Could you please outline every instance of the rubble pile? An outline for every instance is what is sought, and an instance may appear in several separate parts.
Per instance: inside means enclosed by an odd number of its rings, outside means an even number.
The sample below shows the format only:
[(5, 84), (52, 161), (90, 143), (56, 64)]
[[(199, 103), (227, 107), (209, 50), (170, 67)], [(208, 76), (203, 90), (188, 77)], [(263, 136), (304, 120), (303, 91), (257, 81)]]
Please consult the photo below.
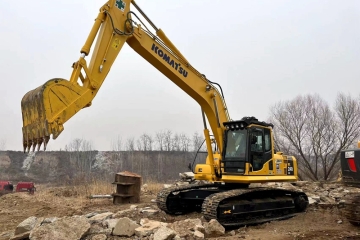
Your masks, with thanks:
[[(316, 205), (329, 206), (341, 204), (345, 201), (345, 199), (348, 195), (353, 194), (360, 193), (360, 188), (345, 186), (340, 182), (319, 182), (301, 181), (291, 183), (287, 182), (274, 182), (262, 183), (250, 184), (249, 188), (250, 187), (271, 187), (289, 189), (296, 189), (304, 192), (309, 196), (309, 205)], [(165, 189), (174, 185), (178, 186), (186, 184), (198, 184), (206, 182), (204, 181), (199, 181), (194, 179), (194, 173), (190, 172), (179, 173), (180, 180), (172, 184), (164, 184)]]
[[(59, 218), (55, 216), (48, 218), (32, 216), (23, 220), (14, 230), (0, 233), (0, 240), (8, 239), (13, 240), (28, 239), (32, 240), (43, 239), (82, 239), (87, 240), (124, 239), (170, 240), (183, 239), (205, 239), (215, 237), (230, 237), (240, 233), (230, 230), (225, 230), (223, 226), (214, 219), (207, 221), (200, 215), (191, 216), (187, 219), (170, 221), (166, 214), (156, 207), (156, 199), (152, 199), (150, 203), (146, 206), (131, 205), (127, 209), (116, 212), (107, 211), (97, 212), (92, 212), (81, 215), (67, 216)], [(318, 207), (332, 207), (341, 208), (347, 196), (358, 193), (360, 196), (360, 188), (352, 187), (348, 187), (339, 182), (315, 182), (300, 181), (292, 183), (262, 183), (252, 184), (248, 187), (271, 187), (289, 189), (296, 189), (305, 192), (309, 198), (309, 209), (315, 209)], [(164, 184), (164, 188), (188, 184), (198, 184), (204, 181), (194, 180), (194, 175), (190, 172), (180, 173), (180, 180), (171, 184)], [(142, 187), (142, 193), (146, 195), (150, 191), (145, 183)]]
[[(169, 240), (170, 239), (203, 239), (209, 237), (216, 237), (226, 235), (225, 229), (219, 222), (214, 219), (208, 222), (203, 219), (197, 218), (191, 218), (170, 223), (152, 220), (146, 217), (137, 222), (126, 216), (131, 216), (131, 212), (142, 212), (147, 209), (138, 209), (136, 205), (132, 205), (129, 209), (120, 211), (115, 213), (107, 212), (97, 213), (95, 212), (84, 215), (67, 216), (60, 218), (54, 217), (50, 218), (36, 217), (33, 216), (26, 219), (18, 225), (14, 231), (10, 231), (0, 234), (0, 239), (8, 239), (13, 240), (28, 239), (32, 240), (45, 239), (73, 239), (96, 240), (104, 240), (111, 236), (123, 237), (131, 239)], [(151, 209), (155, 211), (148, 212), (149, 216), (157, 213), (156, 209)]]

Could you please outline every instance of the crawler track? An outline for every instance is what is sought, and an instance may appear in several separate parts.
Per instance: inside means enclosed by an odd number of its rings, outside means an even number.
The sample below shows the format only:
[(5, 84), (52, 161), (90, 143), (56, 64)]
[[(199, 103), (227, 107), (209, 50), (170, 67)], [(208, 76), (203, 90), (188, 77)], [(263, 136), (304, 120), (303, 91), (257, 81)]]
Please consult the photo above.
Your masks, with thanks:
[[(245, 225), (262, 223), (275, 220), (279, 220), (289, 218), (305, 210), (308, 204), (308, 199), (305, 193), (298, 191), (273, 188), (251, 188), (226, 190), (215, 184), (202, 184), (194, 185), (190, 185), (175, 187), (164, 189), (158, 194), (157, 203), (159, 208), (169, 214), (178, 215), (184, 214), (195, 211), (202, 211), (206, 220), (217, 219), (224, 227), (236, 227)], [(190, 191), (194, 191), (193, 196), (185, 193)]]
[(181, 186), (166, 188), (160, 191), (157, 196), (157, 206), (162, 210), (169, 214), (180, 215), (190, 212), (194, 210), (193, 208), (189, 208), (186, 203), (182, 202), (181, 199), (171, 199), (174, 201), (168, 200), (171, 195), (177, 192), (181, 192), (189, 190), (196, 190), (203, 189), (212, 188), (216, 187), (216, 185), (211, 183), (206, 183), (204, 184), (197, 184), (195, 185), (191, 184), (183, 186)]
[(246, 225), (263, 223), (265, 222), (284, 219), (292, 217), (306, 208), (307, 204), (307, 198), (305, 194), (301, 192), (271, 188), (255, 188), (253, 189), (236, 189), (218, 193), (211, 195), (204, 200), (202, 207), (202, 211), (206, 220), (217, 219), (223, 226), (232, 227), (236, 227)]

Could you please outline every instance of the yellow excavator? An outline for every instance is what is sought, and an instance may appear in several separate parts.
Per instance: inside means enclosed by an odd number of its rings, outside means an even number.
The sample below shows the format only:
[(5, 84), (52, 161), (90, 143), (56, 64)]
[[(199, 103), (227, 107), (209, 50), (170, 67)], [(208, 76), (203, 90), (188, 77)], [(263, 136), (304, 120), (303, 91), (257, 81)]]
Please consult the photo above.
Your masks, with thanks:
[[(125, 42), (136, 52), (195, 100), (200, 105), (204, 124), (204, 133), (208, 154), (205, 163), (196, 165), (194, 170), (195, 180), (205, 180), (203, 184), (191, 184), (179, 187), (166, 188), (158, 193), (157, 202), (159, 208), (169, 214), (184, 214), (194, 211), (202, 212), (206, 219), (216, 219), (224, 226), (238, 226), (288, 218), (304, 211), (308, 205), (308, 196), (301, 191), (272, 187), (252, 187), (251, 183), (282, 182), (293, 182), (298, 180), (296, 159), (281, 152), (274, 152), (273, 125), (259, 120), (254, 117), (245, 117), (235, 121), (230, 118), (220, 84), (208, 80), (205, 75), (196, 70), (159, 28), (153, 23), (133, 0), (110, 0), (101, 7), (91, 30), (81, 51), (80, 59), (72, 65), (73, 69), (70, 80), (54, 78), (37, 88), (25, 94), (21, 102), (23, 122), (23, 152), (38, 149), (43, 143), (45, 152), (51, 134), (54, 141), (64, 129), (64, 124), (79, 111), (90, 106), (111, 68)], [(134, 6), (155, 32), (155, 35), (134, 12), (130, 10), (130, 5)], [(85, 61), (95, 40), (95, 43), (89, 64)], [(212, 137), (208, 128), (207, 121), (212, 131)]]

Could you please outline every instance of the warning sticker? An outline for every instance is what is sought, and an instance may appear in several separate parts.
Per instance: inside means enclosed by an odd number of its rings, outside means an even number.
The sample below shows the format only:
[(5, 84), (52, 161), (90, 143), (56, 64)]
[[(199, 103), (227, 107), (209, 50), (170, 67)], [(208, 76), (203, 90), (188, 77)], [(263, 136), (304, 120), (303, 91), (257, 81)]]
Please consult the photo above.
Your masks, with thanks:
[(120, 44), (120, 40), (117, 38), (115, 38), (112, 44), (112, 47), (116, 50), (117, 50)]

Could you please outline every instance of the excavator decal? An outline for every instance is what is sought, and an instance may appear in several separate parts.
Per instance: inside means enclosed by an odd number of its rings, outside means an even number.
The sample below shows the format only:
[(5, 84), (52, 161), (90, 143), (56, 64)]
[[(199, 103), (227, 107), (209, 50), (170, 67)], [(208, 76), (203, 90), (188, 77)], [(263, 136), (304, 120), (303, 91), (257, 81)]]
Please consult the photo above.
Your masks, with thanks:
[(287, 161), (288, 161), (287, 168), (287, 175), (294, 175), (294, 169), (293, 160), (289, 157)]
[(115, 6), (123, 12), (124, 12), (124, 11), (126, 4), (127, 3), (125, 3), (121, 0), (116, 0)]
[(186, 78), (188, 74), (188, 73), (182, 66), (181, 68), (181, 64), (176, 62), (172, 59), (165, 53), (154, 44), (152, 44), (152, 46), (151, 50), (153, 51), (166, 62), (181, 74)]

